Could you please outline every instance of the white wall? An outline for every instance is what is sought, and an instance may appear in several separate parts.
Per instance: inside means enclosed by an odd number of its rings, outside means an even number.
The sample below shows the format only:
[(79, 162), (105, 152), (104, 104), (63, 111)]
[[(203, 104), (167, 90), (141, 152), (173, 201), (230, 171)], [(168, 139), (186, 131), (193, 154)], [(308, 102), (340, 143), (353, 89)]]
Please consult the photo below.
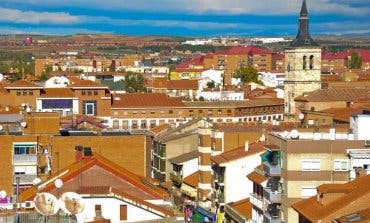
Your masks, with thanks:
[(45, 81), (45, 88), (63, 88), (68, 86), (70, 82), (68, 78), (61, 76), (54, 76), (56, 77), (52, 77)]
[(183, 163), (183, 178), (184, 178), (196, 172), (197, 170), (198, 172), (198, 158), (196, 158), (191, 160), (190, 160)]
[(370, 140), (369, 128), (370, 124), (370, 115), (360, 114), (362, 115), (355, 115), (351, 116), (350, 121), (350, 127), (353, 131), (355, 140)]
[(127, 222), (150, 220), (160, 219), (163, 218), (159, 216), (141, 208), (135, 206), (128, 203), (115, 198), (90, 198), (82, 197), (85, 202), (85, 207), (84, 212), (80, 214), (80, 218), (84, 219), (84, 222), (94, 220), (95, 214), (95, 205), (101, 205), (102, 216), (107, 219), (110, 219), (112, 223), (117, 223), (122, 222), (118, 219), (120, 218), (120, 205), (127, 205)]
[(250, 173), (254, 171), (255, 167), (261, 164), (261, 159), (260, 155), (263, 152), (252, 155), (236, 160), (230, 162), (226, 164), (225, 175), (225, 203), (233, 202), (248, 198), (253, 191), (253, 183), (246, 176)]

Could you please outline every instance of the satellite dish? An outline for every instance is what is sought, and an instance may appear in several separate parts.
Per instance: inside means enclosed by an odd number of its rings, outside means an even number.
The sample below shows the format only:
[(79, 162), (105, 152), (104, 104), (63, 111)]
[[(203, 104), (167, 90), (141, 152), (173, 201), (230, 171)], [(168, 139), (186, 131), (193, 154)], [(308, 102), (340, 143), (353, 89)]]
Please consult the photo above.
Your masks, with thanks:
[(63, 181), (62, 180), (58, 178), (58, 179), (55, 180), (54, 184), (56, 188), (61, 188), (63, 185)]
[(1, 124), (0, 126), (0, 131), (4, 130), (3, 129), (3, 126)]
[(78, 194), (74, 192), (67, 192), (63, 193), (60, 199), (61, 203), (61, 209), (65, 212), (69, 214), (76, 215), (81, 213), (84, 209), (84, 202), (81, 196)]
[(29, 113), (31, 112), (31, 108), (28, 106), (27, 105), (26, 112)]
[(58, 212), (59, 208), (59, 206), (57, 198), (52, 194), (44, 192), (40, 193), (39, 193), (34, 197), (35, 208), (37, 212), (44, 216), (49, 216), (54, 215)]
[(299, 114), (299, 119), (302, 120), (303, 120), (305, 115), (302, 113)]
[(41, 179), (39, 178), (35, 178), (32, 183), (34, 184), (32, 185), (36, 185), (40, 183), (41, 183)]
[(0, 199), (2, 199), (6, 198), (6, 196), (7, 194), (5, 190), (1, 190), (0, 193)]
[(289, 134), (290, 138), (293, 139), (298, 139), (299, 137), (299, 132), (295, 129), (291, 130), (291, 132)]
[(27, 123), (25, 122), (21, 122), (20, 124), (23, 128), (27, 127)]

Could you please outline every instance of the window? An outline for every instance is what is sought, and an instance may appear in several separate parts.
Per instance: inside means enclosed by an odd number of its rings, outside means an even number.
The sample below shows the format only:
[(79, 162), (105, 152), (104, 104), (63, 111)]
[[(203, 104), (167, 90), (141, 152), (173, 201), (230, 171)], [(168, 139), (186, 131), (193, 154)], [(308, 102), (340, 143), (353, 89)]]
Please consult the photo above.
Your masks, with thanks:
[(155, 111), (151, 111), (151, 114), (155, 114)]
[(301, 198), (306, 198), (311, 197), (315, 195), (316, 195), (317, 191), (316, 187), (314, 186), (303, 186), (301, 189)]
[(14, 150), (14, 155), (23, 155), (32, 154), (36, 154), (36, 144), (16, 144), (13, 146)]
[(96, 100), (83, 100), (83, 114), (88, 115), (97, 115), (97, 105)]
[(334, 170), (337, 171), (347, 171), (348, 169), (348, 160), (344, 159), (335, 159), (334, 162)]
[(94, 90), (94, 95), (98, 95), (98, 91), (96, 90)]
[(309, 69), (312, 70), (314, 65), (314, 60), (313, 62), (314, 57), (315, 56), (311, 55), (309, 61)]
[(173, 114), (173, 110), (169, 110), (169, 114)]
[(17, 90), (16, 94), (17, 96), (21, 96), (21, 91)]
[(303, 56), (303, 61), (302, 66), (303, 64), (303, 70), (306, 70), (307, 66), (307, 57), (305, 56)]
[(198, 110), (198, 114), (202, 114), (203, 112), (203, 110)]
[(194, 116), (194, 111), (193, 110), (189, 110), (189, 114), (190, 116)]
[(23, 96), (27, 96), (27, 91), (25, 89), (23, 92)]
[(212, 115), (212, 110), (208, 110), (208, 114), (211, 115)]
[(305, 159), (307, 160), (302, 160), (302, 171), (320, 171), (321, 169), (321, 160), (319, 159)]
[(127, 219), (127, 205), (120, 205), (120, 221), (126, 221)]
[(146, 114), (146, 111), (141, 111), (141, 114)]
[(29, 90), (28, 94), (31, 96), (33, 96), (33, 91), (31, 90)]
[(86, 95), (86, 91), (84, 90), (82, 90), (81, 93), (81, 95)]
[(92, 92), (90, 91), (88, 91), (88, 96), (91, 96), (92, 94)]

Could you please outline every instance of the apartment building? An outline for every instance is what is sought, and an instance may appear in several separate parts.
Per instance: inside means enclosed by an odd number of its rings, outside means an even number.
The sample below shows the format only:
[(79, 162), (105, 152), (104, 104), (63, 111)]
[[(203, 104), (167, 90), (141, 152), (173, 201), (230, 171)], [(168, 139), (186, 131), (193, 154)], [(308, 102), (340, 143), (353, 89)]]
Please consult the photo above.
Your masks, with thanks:
[(262, 167), (256, 168), (254, 172), (247, 177), (254, 182), (253, 192), (251, 201), (253, 205), (252, 220), (255, 222), (297, 222), (298, 214), (290, 207), (293, 203), (316, 194), (316, 187), (325, 183), (346, 183), (350, 178), (348, 173), (349, 169), (349, 162), (347, 150), (353, 148), (362, 148), (366, 149), (364, 140), (357, 140), (355, 134), (344, 132), (336, 132), (334, 127), (327, 132), (299, 132), (295, 129), (290, 132), (271, 132), (268, 137), (267, 145), (265, 146), (266, 152), (262, 158), (264, 162)]
[(74, 57), (49, 58), (41, 59), (35, 59), (35, 75), (40, 76), (47, 66), (51, 66), (54, 71), (68, 71), (81, 70), (84, 72), (93, 72), (112, 71), (116, 71), (116, 68), (122, 66), (134, 66), (136, 61), (142, 61), (142, 56), (138, 55), (126, 55), (125, 57), (113, 59), (103, 58), (85, 59), (81, 59)]

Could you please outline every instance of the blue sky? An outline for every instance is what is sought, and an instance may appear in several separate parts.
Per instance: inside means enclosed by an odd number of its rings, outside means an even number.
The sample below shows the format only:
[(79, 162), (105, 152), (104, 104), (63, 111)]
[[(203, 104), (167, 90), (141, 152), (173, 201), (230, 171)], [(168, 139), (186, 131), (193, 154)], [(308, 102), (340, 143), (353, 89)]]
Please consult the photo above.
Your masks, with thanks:
[[(103, 0), (0, 0), (0, 34), (60, 34), (64, 35), (79, 33), (110, 33), (136, 35), (161, 35), (200, 36), (238, 35), (245, 36), (283, 36), (296, 34), (298, 15), (302, 0)], [(307, 0), (310, 17), (310, 30), (313, 35), (340, 35), (352, 34), (361, 35), (370, 35), (370, 0)]]

